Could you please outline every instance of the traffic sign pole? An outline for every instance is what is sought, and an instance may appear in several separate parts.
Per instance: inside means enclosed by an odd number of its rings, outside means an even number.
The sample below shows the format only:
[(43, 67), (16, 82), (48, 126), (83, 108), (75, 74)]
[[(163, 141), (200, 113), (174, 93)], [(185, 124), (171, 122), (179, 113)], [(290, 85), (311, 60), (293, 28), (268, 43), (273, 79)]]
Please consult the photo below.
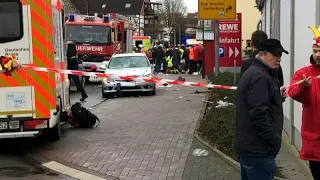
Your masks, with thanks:
[(203, 29), (202, 34), (202, 43), (203, 41), (202, 46), (203, 46), (202, 53), (202, 78), (205, 78), (205, 54), (204, 50), (205, 52), (204, 46), (205, 34), (204, 36), (205, 32), (205, 24), (204, 26), (205, 22), (203, 20), (202, 22), (202, 31)]
[(236, 11), (236, 0), (198, 0), (198, 20), (214, 20), (215, 22), (215, 32), (214, 30), (215, 37), (214, 42), (215, 40), (215, 66), (214, 73), (215, 71), (215, 76), (219, 76), (220, 58), (219, 48), (220, 44), (220, 30), (219, 23), (220, 25), (220, 20), (227, 20), (236, 19), (237, 14)]
[(217, 19), (214, 24), (215, 28), (214, 31), (215, 39), (214, 37), (215, 45), (215, 65), (214, 70), (216, 78), (219, 74), (220, 66), (220, 50), (219, 52), (220, 44), (219, 40), (220, 38), (220, 30), (219, 25), (220, 23)]

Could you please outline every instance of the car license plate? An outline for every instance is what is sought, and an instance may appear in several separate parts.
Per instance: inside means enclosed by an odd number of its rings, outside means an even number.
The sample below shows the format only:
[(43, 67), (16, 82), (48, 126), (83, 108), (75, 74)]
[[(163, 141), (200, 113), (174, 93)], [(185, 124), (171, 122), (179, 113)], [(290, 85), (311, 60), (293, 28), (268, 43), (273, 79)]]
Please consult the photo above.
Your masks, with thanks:
[(121, 86), (126, 87), (135, 87), (136, 84), (133, 82), (121, 82)]
[(4, 130), (8, 129), (8, 123), (6, 122), (0, 122), (0, 130)]
[(20, 127), (19, 121), (9, 121), (9, 128), (12, 129), (19, 129)]

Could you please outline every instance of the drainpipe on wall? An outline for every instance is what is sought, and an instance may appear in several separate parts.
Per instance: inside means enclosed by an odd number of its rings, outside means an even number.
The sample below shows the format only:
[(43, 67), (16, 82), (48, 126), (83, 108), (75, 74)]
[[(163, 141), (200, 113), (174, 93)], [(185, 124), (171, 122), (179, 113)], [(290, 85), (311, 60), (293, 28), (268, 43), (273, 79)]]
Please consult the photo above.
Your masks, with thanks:
[(260, 19), (257, 24), (256, 30), (262, 30), (262, 20)]
[[(290, 37), (291, 35), (290, 44), (290, 79), (292, 79), (294, 72), (294, 57), (295, 39), (295, 0), (291, 0), (290, 11), (291, 20), (290, 29)], [(290, 117), (289, 115), (290, 121), (290, 144), (294, 145), (295, 143), (295, 135), (294, 116), (294, 102), (292, 98), (290, 98)]]
[(320, 5), (320, 1), (318, 0), (316, 0), (316, 7), (315, 5), (316, 11), (316, 23), (315, 23), (318, 27), (320, 24), (320, 10), (319, 9)]
[(275, 15), (276, 21), (275, 19), (276, 23), (275, 21), (276, 28), (275, 26), (276, 35), (276, 38), (280, 40), (280, 15), (281, 17), (280, 13), (281, 9), (281, 5), (280, 1), (276, 1), (276, 5), (275, 10), (276, 10), (275, 14), (277, 15)]

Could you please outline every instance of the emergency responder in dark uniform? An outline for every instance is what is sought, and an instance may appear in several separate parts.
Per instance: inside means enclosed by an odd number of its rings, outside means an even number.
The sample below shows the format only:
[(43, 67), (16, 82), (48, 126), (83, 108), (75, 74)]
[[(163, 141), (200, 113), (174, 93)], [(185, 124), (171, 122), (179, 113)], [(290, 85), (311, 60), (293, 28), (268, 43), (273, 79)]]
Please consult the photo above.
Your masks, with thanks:
[(180, 67), (181, 59), (181, 53), (178, 45), (176, 45), (174, 49), (172, 51), (172, 62), (175, 70), (177, 70), (181, 73), (182, 71)]
[(158, 46), (157, 48), (156, 46), (155, 53), (155, 69), (156, 73), (160, 73), (161, 69), (161, 65), (163, 62), (165, 58), (165, 53), (162, 47), (163, 46)]
[[(67, 42), (67, 66), (68, 70), (79, 70), (79, 66), (78, 65), (79, 63), (76, 50), (76, 45), (72, 42)], [(81, 92), (82, 99), (81, 97), (80, 101), (84, 101), (88, 96), (85, 91), (80, 82), (79, 76), (75, 75), (68, 75), (68, 76), (70, 83), (72, 79), (76, 86), (78, 91)]]

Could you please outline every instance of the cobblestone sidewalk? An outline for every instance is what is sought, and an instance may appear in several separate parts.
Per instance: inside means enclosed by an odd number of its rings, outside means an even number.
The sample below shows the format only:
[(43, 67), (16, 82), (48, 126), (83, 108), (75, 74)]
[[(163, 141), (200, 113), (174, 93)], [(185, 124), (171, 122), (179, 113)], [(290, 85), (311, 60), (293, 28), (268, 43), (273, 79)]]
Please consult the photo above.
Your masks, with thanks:
[[(183, 180), (238, 180), (240, 179), (240, 175), (238, 171), (237, 171), (222, 159), (213, 151), (199, 141), (195, 138), (193, 141), (185, 166), (185, 168), (183, 174)], [(196, 157), (192, 154), (195, 149), (204, 149), (208, 151), (209, 152), (208, 156), (204, 157)]]

